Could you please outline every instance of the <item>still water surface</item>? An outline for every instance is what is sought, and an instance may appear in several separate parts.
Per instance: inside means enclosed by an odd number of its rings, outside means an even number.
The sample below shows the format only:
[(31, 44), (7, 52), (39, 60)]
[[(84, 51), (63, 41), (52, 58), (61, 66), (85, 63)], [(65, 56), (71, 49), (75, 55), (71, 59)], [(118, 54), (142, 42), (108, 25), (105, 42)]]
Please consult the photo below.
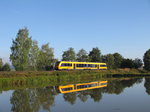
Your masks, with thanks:
[[(150, 78), (125, 78), (123, 79), (115, 79), (107, 80), (108, 82), (102, 86), (96, 87), (95, 88), (95, 89), (84, 90), (80, 90), (78, 89), (82, 89), (76, 86), (79, 84), (72, 84), (60, 86), (49, 86), (51, 85), (41, 88), (29, 88), (14, 90), (5, 91), (1, 91), (0, 96), (0, 112), (54, 112), (150, 112)], [(66, 92), (64, 95), (60, 89), (69, 87), (71, 86), (75, 87), (76, 91), (77, 92), (73, 92), (69, 93), (69, 89), (62, 89)], [(85, 88), (87, 89), (92, 87), (91, 83), (89, 82), (90, 83), (86, 83), (88, 86)], [(85, 85), (86, 84), (84, 83), (78, 83), (81, 85)], [(99, 81), (95, 81), (93, 82), (97, 82), (101, 83)], [(83, 88), (83, 86), (79, 86), (81, 87)]]

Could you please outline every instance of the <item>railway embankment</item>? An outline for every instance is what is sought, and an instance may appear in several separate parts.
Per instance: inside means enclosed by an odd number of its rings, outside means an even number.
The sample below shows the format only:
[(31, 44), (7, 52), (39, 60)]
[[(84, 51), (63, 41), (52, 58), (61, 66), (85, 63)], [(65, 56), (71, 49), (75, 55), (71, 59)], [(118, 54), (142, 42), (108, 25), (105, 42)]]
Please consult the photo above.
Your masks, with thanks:
[(74, 70), (66, 71), (68, 70), (60, 71), (16, 71), (4, 72), (0, 72), (0, 78), (7, 78), (26, 77), (26, 78), (30, 77), (45, 76), (62, 76), (66, 75), (70, 76), (74, 75), (72, 76), (77, 76), (81, 75), (86, 76), (94, 75), (105, 76), (111, 77), (112, 76), (138, 76), (136, 75), (141, 76), (150, 76), (150, 72), (144, 70), (134, 69), (117, 69), (115, 70)]

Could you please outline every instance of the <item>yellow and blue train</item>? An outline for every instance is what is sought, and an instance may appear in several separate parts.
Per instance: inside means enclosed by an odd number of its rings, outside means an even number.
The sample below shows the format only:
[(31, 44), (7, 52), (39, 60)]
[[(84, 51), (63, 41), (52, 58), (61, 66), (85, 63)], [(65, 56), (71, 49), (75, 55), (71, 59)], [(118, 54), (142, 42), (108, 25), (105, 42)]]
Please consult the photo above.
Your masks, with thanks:
[(55, 68), (57, 70), (106, 70), (107, 68), (107, 67), (106, 63), (92, 62), (78, 62), (64, 61), (60, 61), (56, 63)]

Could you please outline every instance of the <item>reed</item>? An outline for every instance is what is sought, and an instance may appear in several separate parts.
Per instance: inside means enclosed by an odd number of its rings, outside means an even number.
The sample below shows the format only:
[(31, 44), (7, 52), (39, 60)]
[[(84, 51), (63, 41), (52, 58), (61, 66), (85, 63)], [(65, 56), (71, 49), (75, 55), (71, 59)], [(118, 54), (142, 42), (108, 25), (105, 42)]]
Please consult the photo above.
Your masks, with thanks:
[(7, 78), (22, 77), (30, 77), (45, 76), (56, 76), (71, 75), (69, 76), (74, 75), (92, 75), (99, 74), (101, 76), (108, 76), (117, 75), (115, 74), (120, 75), (127, 75), (125, 74), (134, 75), (150, 75), (150, 72), (144, 70), (132, 69), (117, 69), (115, 70), (79, 70), (63, 71), (16, 71), (4, 72), (0, 72), (0, 78)]

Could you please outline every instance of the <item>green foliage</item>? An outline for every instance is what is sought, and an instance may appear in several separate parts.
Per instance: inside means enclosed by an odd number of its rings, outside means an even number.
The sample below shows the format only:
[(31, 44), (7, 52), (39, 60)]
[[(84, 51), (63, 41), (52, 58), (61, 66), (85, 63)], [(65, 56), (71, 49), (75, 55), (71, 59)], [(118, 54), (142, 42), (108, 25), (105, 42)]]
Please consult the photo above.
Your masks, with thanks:
[(77, 54), (77, 61), (82, 62), (87, 62), (89, 60), (87, 52), (83, 49), (79, 50), (79, 52)]
[(25, 71), (23, 70), (28, 70), (29, 68), (28, 64), (29, 60), (29, 55), (30, 49), (32, 46), (32, 42), (31, 37), (29, 37), (28, 29), (26, 28), (22, 29), (21, 28), (18, 32), (17, 36), (15, 40), (13, 40), (13, 43), (11, 48), (11, 52), (10, 59), (12, 62), (12, 63), (16, 70)]
[(2, 71), (10, 71), (11, 69), (10, 70), (10, 65), (8, 63), (4, 64), (4, 66), (2, 67)]
[(123, 59), (121, 66), (121, 68), (134, 68), (134, 63), (132, 59)]
[(123, 60), (124, 59), (122, 55), (118, 53), (114, 53), (113, 55), (114, 57), (114, 68), (121, 68), (121, 64)]
[(63, 52), (62, 59), (64, 61), (76, 61), (76, 55), (74, 49), (75, 48), (69, 48), (68, 50)]
[(77, 96), (75, 92), (72, 93), (68, 93), (63, 95), (64, 100), (67, 102), (68, 102), (73, 105), (73, 103), (74, 105), (77, 98)]
[(113, 53), (115, 54), (111, 54), (103, 55), (102, 58), (103, 62), (107, 63), (107, 65), (109, 69), (114, 69), (121, 68), (121, 66), (123, 58), (119, 53)]
[(38, 42), (37, 41), (33, 41), (32, 44), (32, 46), (30, 50), (29, 57), (29, 62), (30, 70), (36, 71), (38, 68), (37, 69), (38, 65), (38, 62), (40, 50), (39, 51)]
[(135, 67), (136, 69), (141, 67), (143, 64), (141, 59), (135, 58), (137, 59), (133, 60), (134, 65), (134, 69)]
[(41, 108), (45, 110), (45, 111), (49, 111), (50, 112), (51, 108), (54, 104), (54, 100), (56, 93), (57, 95), (55, 88), (53, 87), (44, 87), (42, 88), (31, 88), (33, 89), (28, 88), (21, 90), (15, 90), (12, 95), (10, 99), (10, 102), (12, 105), (11, 111), (16, 112), (38, 112)]
[(90, 50), (89, 57), (90, 61), (93, 62), (101, 62), (102, 61), (101, 56), (101, 52), (98, 47), (94, 48), (93, 48), (91, 52)]
[(0, 71), (2, 71), (3, 63), (2, 58), (0, 58)]
[[(77, 71), (79, 70), (72, 71), (74, 70), (70, 71), (50, 71), (52, 72), (46, 71), (31, 71), (33, 72), (25, 71), (22, 72), (18, 71), (4, 72), (0, 72), (0, 78), (12, 78), (19, 77), (17, 78), (24, 77), (30, 77), (45, 76), (60, 76), (62, 80), (63, 75), (64, 76), (70, 77), (71, 76), (74, 80), (74, 78), (79, 76), (80, 74), (84, 79), (86, 76), (89, 76), (91, 80), (91, 75), (92, 76), (96, 76), (101, 77), (109, 76), (110, 77), (115, 74), (122, 75), (128, 75), (128, 74), (132, 76), (139, 75), (145, 75), (149, 76), (150, 74), (149, 72), (143, 70), (133, 69), (117, 69), (115, 70), (107, 70), (103, 71), (95, 70), (87, 70), (83, 71), (81, 70)], [(89, 81), (89, 78), (87, 77), (88, 79)], [(68, 79), (67, 77), (66, 79)]]
[(123, 79), (125, 80), (120, 80), (116, 79), (118, 80), (113, 80), (108, 82), (108, 85), (106, 89), (107, 93), (112, 94), (121, 94), (125, 88), (130, 87), (131, 87), (136, 83), (142, 82), (140, 81), (143, 79), (139, 78), (135, 78), (131, 79), (130, 78), (127, 80)]
[[(13, 65), (17, 71), (25, 71), (30, 70), (34, 71), (41, 70), (50, 70), (52, 67), (53, 69), (56, 61), (57, 61), (54, 57), (54, 53), (53, 48), (51, 48), (50, 49), (49, 44), (44, 44), (41, 49), (39, 49), (37, 41), (32, 41), (31, 37), (29, 37), (29, 33), (27, 28), (22, 28), (24, 29), (20, 29), (17, 34), (16, 39), (12, 40), (11, 52), (10, 59)], [(101, 52), (98, 47), (94, 48), (87, 54), (87, 52), (83, 49), (79, 50), (79, 51), (76, 56), (76, 54), (74, 50), (74, 48), (70, 47), (69, 49), (63, 52), (62, 59), (64, 61), (77, 61), (75, 60), (82, 62), (90, 61), (93, 62), (106, 62), (108, 66), (109, 69), (126, 68), (138, 68), (142, 66), (143, 65), (142, 60), (141, 60), (137, 58), (135, 60), (129, 59), (124, 59), (122, 55), (118, 53), (110, 54), (108, 54), (104, 56), (101, 55)], [(149, 71), (150, 71), (150, 48), (144, 55), (144, 59), (143, 59), (145, 67), (144, 65), (144, 68)], [(2, 71), (3, 65), (2, 59), (0, 57), (0, 71)], [(5, 67), (9, 68), (7, 64), (6, 65)]]
[(145, 82), (144, 87), (146, 88), (146, 92), (149, 96), (150, 94), (150, 78), (145, 78)]
[(143, 62), (144, 60), (144, 68), (149, 71), (150, 71), (150, 49), (145, 52)]
[(115, 59), (113, 55), (114, 54), (108, 54), (104, 57), (106, 57), (106, 61), (108, 68), (109, 69), (113, 69), (115, 65)]
[(135, 60), (129, 59), (124, 59), (119, 53), (115, 53), (113, 54), (109, 54), (102, 56), (103, 62), (106, 62), (109, 69), (113, 69), (124, 68), (138, 68), (142, 66), (142, 60), (141, 60), (137, 58)]
[(53, 65), (55, 62), (53, 48), (51, 48), (49, 47), (49, 43), (47, 44), (42, 45), (42, 47), (39, 53), (38, 63), (37, 67), (38, 65), (38, 70), (49, 70), (52, 65), (53, 67)]
[(11, 49), (12, 54), (10, 56), (10, 60), (11, 60), (13, 65), (17, 71), (21, 71), (30, 70), (34, 71), (39, 70), (48, 70), (54, 65), (55, 61), (54, 57), (53, 48), (51, 48), (50, 49), (49, 44), (44, 44), (41, 49), (39, 49), (37, 41), (32, 41), (31, 37), (27, 36), (29, 35), (28, 30), (29, 29), (25, 28), (19, 30), (16, 38), (13, 42)]

